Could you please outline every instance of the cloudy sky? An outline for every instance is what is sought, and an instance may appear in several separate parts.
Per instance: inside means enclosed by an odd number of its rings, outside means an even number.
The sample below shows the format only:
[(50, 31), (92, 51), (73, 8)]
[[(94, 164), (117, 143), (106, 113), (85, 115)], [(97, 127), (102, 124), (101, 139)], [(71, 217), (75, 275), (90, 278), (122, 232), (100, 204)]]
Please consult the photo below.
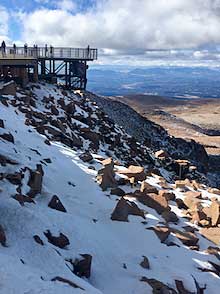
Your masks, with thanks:
[(176, 64), (205, 63), (220, 64), (220, 0), (0, 0), (0, 40), (5, 39), (8, 44), (14, 42), (22, 44), (26, 42), (30, 44), (50, 44), (58, 46), (85, 47), (89, 45), (100, 49), (99, 63), (129, 64), (168, 63)]

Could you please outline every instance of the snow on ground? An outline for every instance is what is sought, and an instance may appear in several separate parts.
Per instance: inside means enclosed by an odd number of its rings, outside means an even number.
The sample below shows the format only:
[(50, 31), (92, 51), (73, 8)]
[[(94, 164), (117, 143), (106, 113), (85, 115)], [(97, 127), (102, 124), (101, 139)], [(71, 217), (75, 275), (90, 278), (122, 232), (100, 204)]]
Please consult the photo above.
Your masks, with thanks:
[[(185, 288), (196, 293), (196, 288), (193, 277), (197, 280), (201, 287), (207, 283), (206, 294), (215, 294), (219, 292), (220, 282), (219, 277), (212, 273), (198, 271), (197, 266), (206, 267), (211, 266), (206, 262), (210, 260), (216, 262), (216, 258), (199, 251), (194, 251), (185, 246), (173, 236), (173, 238), (180, 247), (173, 246), (169, 247), (161, 243), (153, 231), (145, 229), (161, 222), (162, 218), (152, 209), (137, 203), (140, 208), (146, 210), (146, 224), (140, 216), (129, 216), (129, 222), (112, 221), (110, 218), (119, 197), (110, 195), (109, 191), (103, 192), (95, 181), (96, 171), (89, 169), (89, 164), (83, 163), (79, 158), (79, 152), (72, 149), (58, 142), (54, 142), (49, 146), (44, 143), (45, 137), (41, 135), (31, 126), (24, 125), (26, 116), (11, 106), (7, 107), (0, 105), (0, 118), (4, 121), (5, 129), (14, 136), (15, 144), (0, 139), (0, 153), (17, 161), (20, 165), (1, 167), (1, 172), (9, 173), (27, 166), (32, 169), (36, 169), (36, 164), (43, 162), (44, 177), (42, 193), (36, 196), (33, 203), (27, 203), (22, 207), (12, 196), (16, 194), (15, 187), (6, 180), (1, 181), (0, 204), (0, 223), (4, 228), (7, 238), (7, 247), (0, 246), (0, 294), (50, 294), (59, 293), (66, 294), (71, 293), (138, 294), (151, 293), (152, 289), (149, 285), (140, 281), (142, 276), (159, 280), (175, 289), (175, 280), (183, 281)], [(91, 278), (79, 278), (70, 271), (65, 260), (78, 258), (80, 254), (92, 254)], [(49, 243), (44, 234), (45, 230), (49, 230), (55, 235), (64, 234), (69, 238), (70, 244), (66, 249), (60, 249)], [(41, 86), (40, 90), (35, 88), (35, 94), (39, 97), (51, 95), (58, 99), (60, 94), (51, 86)], [(67, 213), (60, 212), (48, 207), (48, 203), (53, 195), (57, 195), (66, 209)], [(58, 281), (50, 281), (57, 276), (63, 277), (77, 284), (81, 288), (74, 288)], [(139, 265), (142, 260), (142, 256), (147, 256), (150, 264), (150, 269), (144, 269)], [(211, 243), (200, 236), (199, 246), (205, 250)], [(44, 243), (43, 247), (33, 240), (33, 235), (39, 235)], [(189, 223), (182, 217), (179, 224), (172, 227), (179, 228)], [(160, 189), (154, 177), (149, 177), (148, 182)], [(27, 189), (26, 180), (21, 190), (25, 194)], [(102, 165), (96, 159), (94, 167), (98, 168)], [(97, 158), (104, 155), (100, 152), (92, 155)], [(77, 112), (85, 115), (84, 111), (77, 106)], [(174, 206), (175, 213), (181, 216), (181, 212)], [(39, 101), (38, 111), (44, 108)], [(46, 163), (45, 158), (50, 158), (52, 162)], [(126, 187), (127, 193), (133, 189)], [(0, 134), (6, 130), (0, 128)], [(176, 192), (181, 197), (181, 192)]]

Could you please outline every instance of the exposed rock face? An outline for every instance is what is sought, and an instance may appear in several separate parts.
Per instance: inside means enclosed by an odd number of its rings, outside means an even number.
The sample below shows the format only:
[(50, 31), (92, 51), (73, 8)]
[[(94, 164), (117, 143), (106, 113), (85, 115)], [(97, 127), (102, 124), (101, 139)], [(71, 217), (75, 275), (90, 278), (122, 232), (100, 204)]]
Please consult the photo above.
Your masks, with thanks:
[(140, 216), (145, 219), (145, 216), (144, 211), (143, 211), (133, 202), (126, 200), (122, 197), (118, 202), (111, 216), (111, 219), (115, 221), (123, 221), (128, 222), (128, 215), (133, 215)]
[(44, 234), (47, 238), (50, 243), (60, 248), (64, 248), (68, 245), (70, 244), (69, 239), (62, 233), (57, 237), (58, 236), (53, 236), (49, 230), (47, 230)]
[[(155, 152), (161, 149), (167, 152), (172, 158), (177, 159), (187, 159), (189, 160), (198, 167), (199, 171), (207, 171), (209, 163), (209, 159), (207, 154), (203, 146), (197, 143), (193, 140), (187, 140), (179, 138), (170, 137), (165, 129), (162, 127), (143, 117), (135, 111), (130, 107), (121, 102), (106, 98), (95, 96), (97, 95), (90, 94), (91, 100), (95, 101), (99, 106), (103, 107), (104, 110), (114, 122), (120, 125), (124, 128), (127, 133), (134, 137), (141, 142), (145, 141), (144, 142), (146, 145), (151, 147)], [(128, 121), (127, 117), (131, 118)]]
[(75, 274), (80, 277), (84, 277), (89, 278), (91, 274), (91, 272), (92, 256), (89, 254), (81, 254), (82, 258), (83, 259), (77, 260), (79, 259), (75, 260), (74, 265), (74, 274)]
[(203, 236), (217, 245), (220, 246), (220, 228), (218, 227), (214, 227), (216, 228), (204, 228), (200, 230), (200, 232)]
[(97, 180), (97, 181), (102, 189), (104, 191), (108, 189), (109, 188), (114, 188), (117, 186), (117, 182), (114, 177), (114, 163), (111, 157), (109, 160), (104, 162), (104, 168), (98, 171)]
[(63, 212), (66, 212), (66, 210), (62, 203), (58, 197), (59, 196), (54, 195), (50, 201), (48, 205), (48, 207), (49, 207), (56, 210)]
[(41, 164), (37, 164), (37, 169), (34, 171), (30, 170), (30, 177), (28, 183), (28, 184), (30, 187), (31, 188), (28, 194), (30, 197), (34, 197), (39, 193), (41, 193), (42, 188), (43, 176), (44, 174), (43, 169)]

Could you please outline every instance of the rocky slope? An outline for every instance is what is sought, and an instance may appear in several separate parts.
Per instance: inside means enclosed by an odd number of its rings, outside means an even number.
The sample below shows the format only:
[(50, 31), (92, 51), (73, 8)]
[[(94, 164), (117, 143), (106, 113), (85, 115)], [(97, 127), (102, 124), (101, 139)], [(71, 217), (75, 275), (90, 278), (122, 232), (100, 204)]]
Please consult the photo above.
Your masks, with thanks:
[[(88, 98), (89, 94), (81, 96), (48, 84), (36, 84), (24, 90), (17, 89), (15, 95), (4, 95), (0, 97), (0, 235), (1, 276), (0, 293), (4, 294), (43, 293), (128, 293), (201, 293), (216, 294), (220, 285), (219, 245), (220, 241), (219, 217), (220, 205), (220, 190), (209, 187), (205, 176), (192, 165), (198, 163), (198, 158), (192, 162), (185, 160), (176, 160), (172, 157), (175, 147), (162, 131), (147, 146), (138, 142), (110, 119), (97, 105)], [(166, 147), (168, 143), (169, 153), (162, 150), (158, 152), (158, 146)], [(148, 132), (155, 136), (158, 125), (153, 130), (149, 127)], [(161, 145), (153, 146), (157, 139)]]

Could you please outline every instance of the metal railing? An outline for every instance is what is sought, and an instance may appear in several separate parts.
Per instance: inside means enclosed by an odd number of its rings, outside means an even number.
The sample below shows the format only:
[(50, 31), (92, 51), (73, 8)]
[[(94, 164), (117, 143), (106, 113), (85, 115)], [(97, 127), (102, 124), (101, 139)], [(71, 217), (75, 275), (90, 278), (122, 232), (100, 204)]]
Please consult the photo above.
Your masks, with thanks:
[(14, 58), (23, 58), (21, 57), (27, 58), (31, 57), (32, 58), (61, 58), (66, 59), (64, 58), (75, 59), (96, 60), (97, 60), (98, 56), (98, 50), (93, 48), (75, 48), (53, 47), (26, 47), (28, 48), (20, 47), (16, 47), (16, 50), (12, 47), (7, 47), (4, 51), (1, 47), (1, 54), (0, 58), (9, 58), (7, 57)]

